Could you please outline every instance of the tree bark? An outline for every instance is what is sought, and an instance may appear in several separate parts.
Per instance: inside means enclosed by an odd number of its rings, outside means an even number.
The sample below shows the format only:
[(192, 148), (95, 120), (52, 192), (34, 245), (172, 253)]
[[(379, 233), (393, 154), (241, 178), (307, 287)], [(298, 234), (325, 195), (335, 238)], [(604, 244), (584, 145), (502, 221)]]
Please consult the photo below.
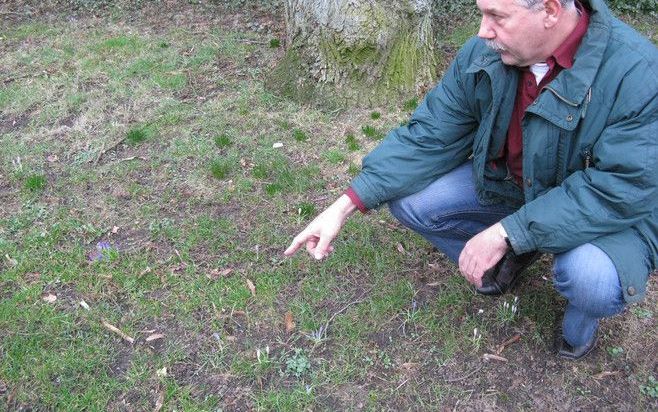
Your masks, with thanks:
[(283, 94), (301, 101), (318, 100), (326, 101), (327, 96), (335, 96), (359, 102), (370, 103), (386, 100), (394, 95), (409, 94), (434, 81), (436, 76), (437, 56), (435, 49), (432, 9), (432, 0), (286, 0), (285, 15), (287, 27), (286, 54), (270, 77), (268, 84)]

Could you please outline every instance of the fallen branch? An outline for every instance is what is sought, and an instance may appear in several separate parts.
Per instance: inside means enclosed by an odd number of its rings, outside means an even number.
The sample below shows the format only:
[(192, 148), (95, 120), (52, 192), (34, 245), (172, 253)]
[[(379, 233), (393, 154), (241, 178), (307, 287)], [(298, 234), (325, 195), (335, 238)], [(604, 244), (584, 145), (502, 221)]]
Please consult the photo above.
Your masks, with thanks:
[(134, 343), (134, 339), (116, 327), (109, 323), (105, 320), (103, 318), (102, 323), (102, 325), (108, 330), (116, 334), (126, 341), (132, 344)]

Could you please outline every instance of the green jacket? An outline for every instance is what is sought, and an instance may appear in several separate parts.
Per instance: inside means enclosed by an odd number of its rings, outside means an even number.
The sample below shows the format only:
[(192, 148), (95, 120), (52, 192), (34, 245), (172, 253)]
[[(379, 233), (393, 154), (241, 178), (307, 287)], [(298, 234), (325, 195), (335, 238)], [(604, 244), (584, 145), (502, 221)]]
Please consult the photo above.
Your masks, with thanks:
[(509, 177), (505, 163), (492, 165), (505, 142), (516, 94), (518, 69), (502, 64), (499, 54), (488, 49), (481, 39), (473, 38), (463, 47), (439, 84), (431, 90), (413, 115), (408, 125), (391, 131), (383, 142), (364, 158), (362, 171), (352, 183), (352, 187), (367, 208), (375, 208), (385, 202), (414, 193), (472, 157), (479, 200), (486, 204), (503, 202), (521, 207), (502, 221), (514, 250), (519, 253), (537, 250), (550, 253), (560, 253), (589, 242), (601, 248), (614, 261), (628, 304), (644, 297), (648, 275), (658, 263), (658, 49), (646, 39), (612, 15), (602, 0), (583, 1), (591, 11), (589, 27), (575, 57), (573, 67), (560, 72), (526, 111), (523, 121), (523, 188), (519, 188)]

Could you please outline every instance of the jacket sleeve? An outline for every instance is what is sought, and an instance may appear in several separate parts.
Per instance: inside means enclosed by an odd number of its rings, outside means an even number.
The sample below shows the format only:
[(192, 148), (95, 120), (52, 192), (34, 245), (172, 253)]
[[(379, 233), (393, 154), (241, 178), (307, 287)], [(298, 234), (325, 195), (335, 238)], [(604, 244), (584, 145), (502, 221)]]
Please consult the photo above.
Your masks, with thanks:
[(468, 43), (453, 62), (440, 83), (431, 90), (412, 116), (408, 125), (392, 130), (381, 143), (363, 159), (362, 171), (352, 182), (351, 186), (366, 207), (372, 209), (387, 201), (414, 193), (424, 188), (439, 177), (465, 161), (471, 153), (473, 138), (476, 122), (461, 77), (467, 65), (464, 49), (469, 48)]
[(622, 231), (649, 217), (658, 206), (658, 99), (654, 90), (649, 93), (636, 91), (633, 96), (618, 96), (611, 112), (618, 114), (609, 118), (609, 122), (593, 146), (594, 166), (576, 172), (567, 177), (561, 184), (525, 205), (502, 221), (514, 250), (519, 253), (535, 250), (552, 253), (560, 253), (608, 234)]

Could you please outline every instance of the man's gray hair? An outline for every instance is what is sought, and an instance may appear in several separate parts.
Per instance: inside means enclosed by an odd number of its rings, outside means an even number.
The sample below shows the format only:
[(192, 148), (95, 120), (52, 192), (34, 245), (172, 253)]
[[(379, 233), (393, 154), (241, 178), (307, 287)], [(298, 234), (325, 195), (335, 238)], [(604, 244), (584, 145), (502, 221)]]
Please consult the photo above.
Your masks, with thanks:
[[(542, 3), (543, 3), (544, 0), (517, 0), (519, 4), (527, 8), (533, 8)], [(565, 7), (570, 4), (573, 4), (574, 0), (559, 0), (559, 1), (563, 7)]]

